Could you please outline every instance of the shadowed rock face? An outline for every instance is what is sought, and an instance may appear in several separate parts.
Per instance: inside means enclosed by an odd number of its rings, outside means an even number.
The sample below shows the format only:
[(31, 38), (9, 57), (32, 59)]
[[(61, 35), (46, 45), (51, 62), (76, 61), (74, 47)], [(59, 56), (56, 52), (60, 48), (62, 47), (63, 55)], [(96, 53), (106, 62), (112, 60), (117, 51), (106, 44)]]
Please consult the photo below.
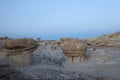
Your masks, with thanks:
[(0, 50), (4, 48), (3, 43), (3, 42), (9, 38), (6, 37), (0, 37)]
[(37, 42), (31, 39), (15, 39), (13, 40), (5, 40), (3, 44), (3, 46), (7, 49), (9, 49), (11, 53), (19, 52), (28, 51), (33, 51), (37, 46)]
[(2, 47), (2, 42), (4, 41), (0, 40), (0, 50)]
[(3, 38), (1, 39), (0, 37), (0, 65), (8, 65), (8, 54), (7, 50), (3, 47), (3, 43), (4, 39)]

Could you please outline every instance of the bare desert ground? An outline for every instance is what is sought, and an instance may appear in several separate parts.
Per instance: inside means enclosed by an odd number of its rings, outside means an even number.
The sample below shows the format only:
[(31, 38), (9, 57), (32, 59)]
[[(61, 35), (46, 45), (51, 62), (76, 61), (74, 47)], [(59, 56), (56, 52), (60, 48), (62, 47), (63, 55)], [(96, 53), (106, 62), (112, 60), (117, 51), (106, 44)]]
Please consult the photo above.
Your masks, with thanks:
[[(89, 57), (86, 62), (83, 62), (75, 64), (76, 63), (70, 64), (66, 64), (65, 61), (66, 57), (62, 54), (60, 49), (59, 48), (55, 51), (54, 50), (50, 50), (46, 51), (44, 47), (39, 47), (35, 52), (34, 50), (34, 55), (33, 59), (34, 63), (32, 66), (20, 67), (19, 67), (15, 69), (21, 72), (25, 75), (30, 76), (35, 79), (43, 79), (60, 80), (93, 80), (97, 80), (98, 77), (104, 78), (101, 80), (120, 80), (120, 68), (119, 70), (120, 64), (120, 50), (118, 49), (102, 48), (97, 48), (94, 50), (88, 49), (88, 57)], [(53, 54), (57, 52), (59, 54)], [(59, 60), (61, 61), (63, 62), (59, 62)], [(41, 53), (39, 52), (44, 51)], [(48, 52), (50, 53), (47, 53)], [(45, 54), (46, 53), (48, 54)], [(62, 63), (64, 64), (61, 64)]]

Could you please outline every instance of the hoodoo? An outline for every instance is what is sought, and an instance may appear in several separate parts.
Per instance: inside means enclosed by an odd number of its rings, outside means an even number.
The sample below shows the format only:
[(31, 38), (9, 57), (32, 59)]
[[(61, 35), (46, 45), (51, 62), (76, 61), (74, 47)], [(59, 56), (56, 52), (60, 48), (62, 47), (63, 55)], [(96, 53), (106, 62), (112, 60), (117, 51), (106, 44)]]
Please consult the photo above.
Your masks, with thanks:
[(31, 63), (31, 57), (32, 57), (31, 53), (35, 50), (37, 46), (37, 42), (31, 39), (16, 39), (12, 40), (8, 40), (4, 41), (4, 43), (3, 44), (6, 49), (8, 49), (10, 62), (10, 65), (15, 66), (19, 66), (30, 65)]
[(70, 39), (72, 40), (66, 41), (61, 45), (62, 47), (63, 53), (68, 57), (67, 60), (68, 63), (78, 63), (82, 61), (85, 61), (87, 49), (87, 45), (84, 41), (75, 39)]

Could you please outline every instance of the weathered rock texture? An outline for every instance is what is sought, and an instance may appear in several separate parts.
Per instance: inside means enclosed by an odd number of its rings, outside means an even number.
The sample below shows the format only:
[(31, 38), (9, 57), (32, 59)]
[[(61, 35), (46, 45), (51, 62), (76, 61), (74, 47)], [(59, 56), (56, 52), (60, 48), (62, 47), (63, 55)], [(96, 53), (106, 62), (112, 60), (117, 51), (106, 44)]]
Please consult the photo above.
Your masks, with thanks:
[(3, 43), (4, 39), (2, 38), (0, 38), (0, 65), (8, 65), (8, 53), (6, 49), (4, 48), (3, 47)]
[(88, 45), (93, 46), (99, 46), (106, 47), (115, 48), (119, 48), (120, 50), (120, 32), (116, 32), (116, 33), (105, 35), (101, 36), (97, 38), (91, 39), (87, 39), (86, 41)]
[(10, 49), (11, 51), (16, 52), (26, 51), (36, 48), (37, 44), (36, 41), (35, 41), (31, 39), (15, 39), (13, 40), (5, 40), (3, 45), (5, 45), (3, 46), (7, 49)]
[(87, 46), (85, 42), (81, 40), (73, 39), (66, 41), (64, 43), (63, 42), (61, 46), (64, 54), (67, 56), (68, 56), (68, 61), (69, 63), (73, 62), (77, 63), (75, 62), (79, 62), (83, 60), (84, 62), (86, 57)]
[(38, 47), (33, 53), (32, 59), (34, 64), (46, 64), (51, 65), (49, 64), (54, 65), (62, 65), (65, 61), (66, 58), (61, 49), (60, 46), (50, 45), (52, 44), (48, 44), (39, 46)]
[(31, 64), (31, 55), (32, 57), (31, 53), (35, 50), (37, 46), (37, 42), (31, 39), (16, 39), (12, 40), (5, 40), (3, 44), (3, 45), (7, 50), (8, 48), (9, 56), (10, 62), (9, 60), (10, 65), (14, 66), (18, 66), (29, 65)]
[(9, 60), (8, 53), (6, 49), (1, 49), (0, 52), (0, 65), (8, 65), (9, 64)]
[(58, 42), (58, 44), (62, 45), (64, 42), (75, 39), (73, 38), (61, 38)]

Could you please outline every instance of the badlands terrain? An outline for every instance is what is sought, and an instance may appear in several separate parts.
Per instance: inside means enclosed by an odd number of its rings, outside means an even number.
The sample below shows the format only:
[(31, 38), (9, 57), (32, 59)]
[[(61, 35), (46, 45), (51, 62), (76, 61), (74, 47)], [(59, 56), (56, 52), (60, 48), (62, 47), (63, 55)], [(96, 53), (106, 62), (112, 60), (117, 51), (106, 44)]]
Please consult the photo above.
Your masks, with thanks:
[(1, 37), (0, 40), (0, 80), (120, 80), (120, 32), (116, 32), (116, 33), (109, 34), (94, 38), (82, 39), (66, 38), (62, 38), (58, 40), (42, 40), (38, 39), (36, 40), (25, 38), (18, 39), (14, 39), (6, 37)]

